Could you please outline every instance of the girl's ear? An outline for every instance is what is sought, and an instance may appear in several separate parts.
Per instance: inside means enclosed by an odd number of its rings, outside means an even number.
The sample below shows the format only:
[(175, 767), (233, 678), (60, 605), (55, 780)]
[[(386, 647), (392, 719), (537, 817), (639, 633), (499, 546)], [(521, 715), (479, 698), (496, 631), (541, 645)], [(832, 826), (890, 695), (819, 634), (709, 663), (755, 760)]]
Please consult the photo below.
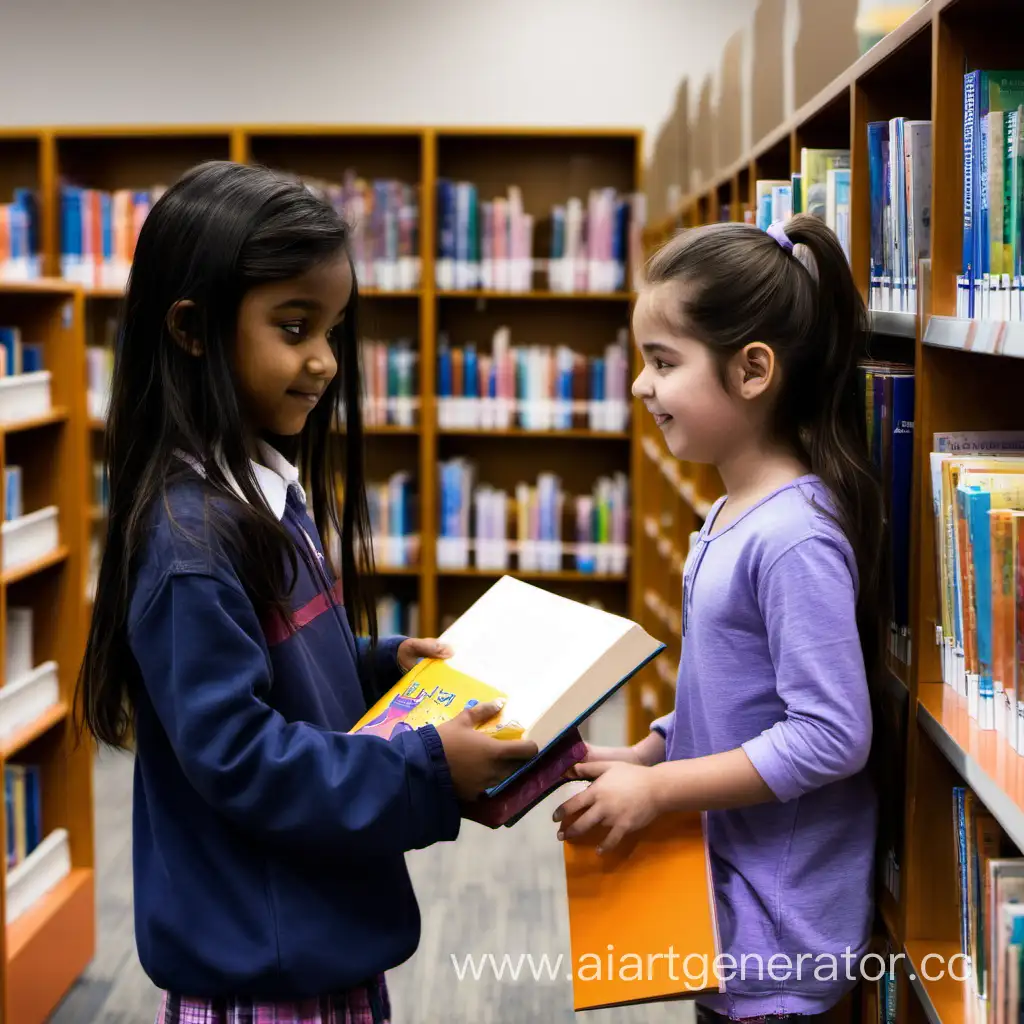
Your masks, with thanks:
[(737, 392), (741, 398), (752, 400), (766, 393), (774, 382), (776, 367), (774, 352), (770, 346), (762, 342), (752, 342), (735, 355), (732, 361), (731, 375)]
[(196, 318), (197, 311), (195, 304), (192, 300), (179, 300), (173, 304), (167, 314), (166, 321), (168, 329), (176, 343), (191, 355), (198, 356), (202, 355), (202, 345), (198, 337)]

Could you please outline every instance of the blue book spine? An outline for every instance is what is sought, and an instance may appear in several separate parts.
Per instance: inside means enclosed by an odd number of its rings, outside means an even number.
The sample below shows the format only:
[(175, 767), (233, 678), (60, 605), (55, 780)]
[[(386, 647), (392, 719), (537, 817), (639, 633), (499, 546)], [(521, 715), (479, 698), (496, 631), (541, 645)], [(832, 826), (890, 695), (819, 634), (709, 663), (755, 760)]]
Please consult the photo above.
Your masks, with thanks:
[(478, 379), (479, 375), (476, 350), (473, 343), (466, 344), (464, 359), (464, 395), (468, 398), (478, 398)]
[(913, 376), (895, 376), (892, 387), (891, 505), (894, 606), (895, 621), (898, 628), (907, 629), (910, 623), (909, 600), (911, 512), (915, 385)]
[(453, 379), (451, 353), (449, 349), (445, 346), (440, 349), (438, 356), (439, 365), (438, 368), (438, 396), (444, 398), (449, 398), (452, 394)]
[(975, 137), (976, 109), (980, 72), (974, 71), (965, 75), (964, 88), (963, 152), (964, 156), (963, 177), (963, 271), (966, 293), (966, 308), (961, 310), (961, 314), (970, 317), (974, 315), (975, 237), (974, 204), (975, 158)]
[(992, 702), (994, 697), (992, 665), (992, 607), (990, 521), (988, 514), (991, 504), (991, 493), (980, 489), (972, 489), (968, 496), (969, 510), (969, 526), (975, 584), (974, 588), (979, 684), (982, 713), (990, 722), (993, 712)]

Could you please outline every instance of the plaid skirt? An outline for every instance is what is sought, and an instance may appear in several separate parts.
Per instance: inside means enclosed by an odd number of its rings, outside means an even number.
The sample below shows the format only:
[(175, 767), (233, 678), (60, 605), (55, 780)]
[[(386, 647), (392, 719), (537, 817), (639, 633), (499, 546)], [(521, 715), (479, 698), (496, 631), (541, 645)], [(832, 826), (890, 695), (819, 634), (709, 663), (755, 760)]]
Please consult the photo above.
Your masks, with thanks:
[(195, 999), (164, 993), (155, 1024), (390, 1024), (391, 1010), (385, 979), (381, 975), (373, 985), (334, 995), (282, 1002), (261, 1002), (243, 998)]

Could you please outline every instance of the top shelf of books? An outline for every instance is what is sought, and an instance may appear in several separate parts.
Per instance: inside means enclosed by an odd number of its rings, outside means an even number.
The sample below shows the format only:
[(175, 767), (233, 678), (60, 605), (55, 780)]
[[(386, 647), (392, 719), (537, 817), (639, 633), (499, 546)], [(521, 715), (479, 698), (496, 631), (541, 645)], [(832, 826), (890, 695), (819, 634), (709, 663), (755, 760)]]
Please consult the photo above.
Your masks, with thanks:
[(326, 195), (353, 226), (353, 253), (361, 288), (383, 295), (423, 293), (425, 257), (430, 256), (437, 291), (489, 295), (629, 296), (645, 218), (640, 132), (627, 130), (500, 129), (250, 125), (241, 127), (117, 126), (0, 133), (0, 280), (29, 280), (45, 274), (83, 285), (93, 297), (116, 297), (123, 291), (139, 229), (156, 199), (187, 169), (205, 161), (229, 159), (266, 165), (299, 177)]

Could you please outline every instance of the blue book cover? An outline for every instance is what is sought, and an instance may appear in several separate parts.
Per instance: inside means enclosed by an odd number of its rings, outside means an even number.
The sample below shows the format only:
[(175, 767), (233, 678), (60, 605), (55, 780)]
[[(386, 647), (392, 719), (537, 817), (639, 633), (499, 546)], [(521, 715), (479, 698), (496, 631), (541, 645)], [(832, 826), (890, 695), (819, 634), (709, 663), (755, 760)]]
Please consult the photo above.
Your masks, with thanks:
[(914, 376), (893, 376), (892, 389), (891, 501), (890, 509), (893, 565), (894, 613), (897, 627), (904, 629), (910, 626), (909, 596), (913, 446), (915, 385)]

